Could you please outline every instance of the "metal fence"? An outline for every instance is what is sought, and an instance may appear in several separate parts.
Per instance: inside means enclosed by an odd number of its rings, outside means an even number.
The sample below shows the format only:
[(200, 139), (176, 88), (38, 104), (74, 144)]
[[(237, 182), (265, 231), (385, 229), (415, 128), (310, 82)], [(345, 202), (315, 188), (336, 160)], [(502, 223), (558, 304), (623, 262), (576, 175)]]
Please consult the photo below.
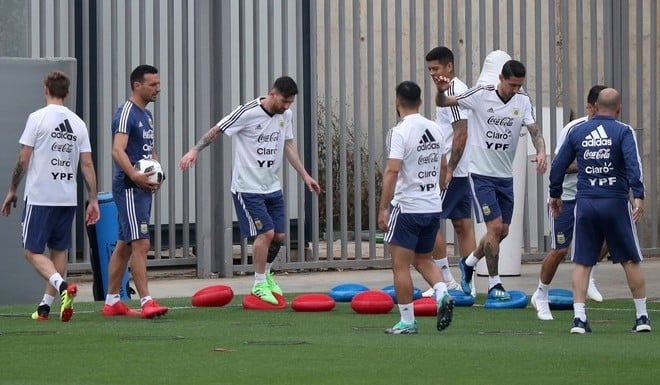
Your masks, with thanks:
[[(298, 147), (310, 172), (325, 185), (321, 200), (308, 194), (291, 168), (282, 173), (291, 229), (279, 269), (311, 269), (388, 266), (390, 261), (376, 235), (376, 211), (384, 132), (397, 121), (393, 106), (394, 88), (402, 80), (414, 80), (423, 87), (424, 115), (433, 116), (434, 87), (426, 73), (424, 56), (433, 46), (444, 45), (455, 51), (457, 75), (469, 85), (474, 85), (487, 52), (500, 48), (528, 66), (525, 88), (533, 99), (549, 153), (555, 148), (555, 133), (566, 122), (585, 113), (586, 92), (594, 83), (611, 85), (622, 91), (624, 106), (621, 118), (637, 129), (647, 188), (647, 215), (638, 227), (644, 253), (660, 254), (657, 157), (658, 149), (658, 106), (655, 93), (658, 78), (657, 25), (660, 16), (655, 0), (542, 1), (538, 0), (316, 0), (189, 0), (93, 1), (65, 0), (28, 2), (28, 57), (71, 56), (78, 58), (78, 109), (93, 132), (100, 189), (110, 190), (110, 122), (113, 111), (128, 96), (128, 72), (142, 62), (155, 64), (161, 71), (162, 93), (153, 108), (159, 130), (158, 145), (168, 176), (166, 186), (156, 198), (153, 217), (154, 255), (149, 265), (196, 264), (199, 276), (252, 271), (248, 245), (237, 240), (229, 189), (232, 149), (230, 140), (220, 140), (202, 155), (194, 173), (181, 173), (176, 167), (179, 158), (208, 128), (237, 105), (265, 93), (276, 76), (290, 74), (302, 88), (295, 105)], [(523, 258), (536, 258), (545, 251), (547, 228), (546, 200), (547, 177), (527, 171), (523, 228), (510, 231), (523, 231)], [(87, 246), (72, 260), (73, 268), (89, 268)], [(450, 242), (454, 236), (449, 227), (445, 231)]]

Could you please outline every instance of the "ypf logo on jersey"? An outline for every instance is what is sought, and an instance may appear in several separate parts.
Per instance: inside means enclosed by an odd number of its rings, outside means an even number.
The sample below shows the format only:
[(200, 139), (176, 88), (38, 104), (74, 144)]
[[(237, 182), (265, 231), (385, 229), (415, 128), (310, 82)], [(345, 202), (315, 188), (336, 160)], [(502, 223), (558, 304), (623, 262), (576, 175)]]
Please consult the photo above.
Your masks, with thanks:
[(612, 141), (607, 135), (602, 125), (599, 126), (588, 134), (582, 142), (582, 147), (593, 147), (610, 146), (612, 145)]

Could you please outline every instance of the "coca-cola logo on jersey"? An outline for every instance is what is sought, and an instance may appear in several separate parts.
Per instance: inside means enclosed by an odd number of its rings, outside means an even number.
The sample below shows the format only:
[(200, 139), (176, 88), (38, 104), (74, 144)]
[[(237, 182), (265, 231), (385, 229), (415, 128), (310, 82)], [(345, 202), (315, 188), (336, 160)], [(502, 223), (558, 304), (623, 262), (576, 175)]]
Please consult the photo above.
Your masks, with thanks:
[(69, 143), (52, 143), (54, 144), (50, 147), (53, 152), (57, 152), (70, 153), (73, 151), (73, 145)]
[(585, 149), (585, 151), (583, 157), (586, 161), (587, 160), (610, 159), (610, 150), (609, 148), (605, 148), (603, 149), (599, 149), (595, 151), (590, 151), (589, 149)]
[(418, 164), (420, 165), (434, 163), (438, 163), (440, 158), (439, 153), (435, 152), (427, 155), (423, 155), (418, 158)]
[(258, 138), (258, 143), (262, 143), (275, 142), (279, 141), (280, 131), (276, 131), (269, 134), (260, 134)]
[(500, 117), (490, 116), (487, 121), (488, 124), (493, 125), (502, 126), (506, 126), (510, 127), (513, 126), (514, 119), (509, 117)]

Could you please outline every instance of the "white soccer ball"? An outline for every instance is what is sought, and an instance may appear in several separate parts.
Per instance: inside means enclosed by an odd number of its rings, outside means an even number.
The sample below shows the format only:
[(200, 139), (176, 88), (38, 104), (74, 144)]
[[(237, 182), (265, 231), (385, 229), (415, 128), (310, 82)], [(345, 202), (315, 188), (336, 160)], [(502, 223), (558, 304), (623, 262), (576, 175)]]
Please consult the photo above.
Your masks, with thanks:
[(149, 179), (152, 182), (161, 183), (165, 179), (165, 175), (159, 162), (154, 159), (140, 159), (133, 167), (139, 172), (144, 173), (148, 173), (154, 171), (156, 172), (150, 176)]

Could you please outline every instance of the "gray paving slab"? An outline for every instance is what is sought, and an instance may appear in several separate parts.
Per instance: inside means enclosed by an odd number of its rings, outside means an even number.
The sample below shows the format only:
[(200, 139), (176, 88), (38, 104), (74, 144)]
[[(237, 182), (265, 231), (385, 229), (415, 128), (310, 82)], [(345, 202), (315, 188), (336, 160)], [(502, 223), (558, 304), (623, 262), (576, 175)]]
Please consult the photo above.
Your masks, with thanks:
[[(366, 270), (345, 270), (341, 271), (280, 273), (276, 274), (278, 282), (286, 293), (325, 293), (338, 284), (350, 282), (361, 283), (372, 289), (380, 289), (392, 283), (392, 272), (387, 269), (370, 269)], [(236, 295), (248, 294), (253, 284), (253, 275), (236, 276), (228, 278), (201, 279), (188, 277), (179, 278), (174, 275), (164, 278), (151, 278), (149, 283), (152, 296), (156, 298), (189, 297), (203, 287), (220, 284), (230, 286)], [(631, 298), (623, 270), (620, 266), (605, 262), (598, 266), (596, 274), (596, 282), (599, 289), (606, 299), (623, 298)], [(504, 285), (508, 290), (521, 290), (531, 296), (537, 285), (540, 263), (526, 263), (521, 265), (520, 276), (502, 277)], [(653, 258), (643, 262), (647, 286), (647, 298), (652, 299), (660, 298), (660, 259)], [(552, 285), (556, 288), (571, 288), (571, 275), (573, 266), (569, 261), (560, 265)], [(92, 282), (80, 282), (78, 301), (93, 301)], [(476, 277), (476, 286), (478, 293), (487, 292), (488, 277)], [(427, 285), (418, 273), (413, 270), (413, 278), (416, 286), (423, 290), (427, 289)], [(451, 266), (455, 278), (460, 278), (460, 272), (456, 266)]]

